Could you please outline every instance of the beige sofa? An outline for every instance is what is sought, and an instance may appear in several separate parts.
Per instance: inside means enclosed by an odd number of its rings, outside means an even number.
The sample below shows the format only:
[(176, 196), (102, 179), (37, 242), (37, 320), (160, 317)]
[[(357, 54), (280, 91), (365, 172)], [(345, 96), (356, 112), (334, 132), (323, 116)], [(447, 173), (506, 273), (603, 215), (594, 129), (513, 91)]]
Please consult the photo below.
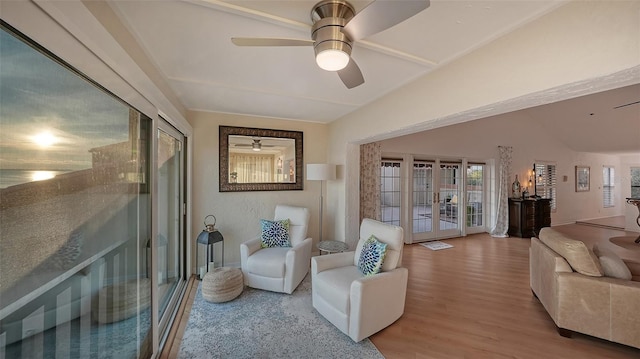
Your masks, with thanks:
[[(533, 292), (543, 305), (557, 326), (560, 335), (570, 337), (573, 331), (640, 348), (640, 270), (637, 263), (625, 263), (610, 252), (596, 249), (597, 255), (581, 241), (572, 239), (551, 228), (542, 228), (539, 238), (531, 238), (530, 257), (530, 284)], [(625, 277), (625, 279), (616, 278), (611, 276)]]

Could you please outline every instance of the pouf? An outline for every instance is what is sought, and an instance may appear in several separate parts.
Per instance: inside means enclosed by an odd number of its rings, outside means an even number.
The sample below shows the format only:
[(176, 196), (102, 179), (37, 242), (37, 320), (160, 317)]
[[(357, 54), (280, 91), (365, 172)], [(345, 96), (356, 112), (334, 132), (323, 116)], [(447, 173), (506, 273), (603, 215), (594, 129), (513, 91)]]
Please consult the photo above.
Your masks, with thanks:
[(97, 293), (97, 297), (92, 302), (92, 316), (97, 323), (110, 323), (127, 319), (136, 315), (140, 311), (145, 309), (150, 306), (151, 286), (151, 281), (147, 278), (135, 279), (101, 288)]
[(204, 299), (210, 302), (218, 303), (230, 301), (238, 296), (242, 293), (244, 286), (242, 271), (238, 268), (224, 267), (219, 267), (205, 274), (202, 281), (202, 295)]

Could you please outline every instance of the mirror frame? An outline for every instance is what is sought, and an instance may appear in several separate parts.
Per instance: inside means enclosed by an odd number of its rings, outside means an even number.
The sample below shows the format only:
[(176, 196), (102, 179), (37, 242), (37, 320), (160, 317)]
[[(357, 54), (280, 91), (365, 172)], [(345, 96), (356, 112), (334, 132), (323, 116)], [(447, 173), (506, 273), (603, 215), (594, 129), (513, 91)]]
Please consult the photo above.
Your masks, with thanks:
[[(278, 191), (303, 190), (303, 132), (297, 131), (292, 131), (268, 129), (239, 127), (225, 126), (219, 126), (219, 192), (263, 191)], [(295, 150), (295, 183), (229, 183), (229, 135), (238, 135), (256, 137), (286, 138), (294, 140)]]

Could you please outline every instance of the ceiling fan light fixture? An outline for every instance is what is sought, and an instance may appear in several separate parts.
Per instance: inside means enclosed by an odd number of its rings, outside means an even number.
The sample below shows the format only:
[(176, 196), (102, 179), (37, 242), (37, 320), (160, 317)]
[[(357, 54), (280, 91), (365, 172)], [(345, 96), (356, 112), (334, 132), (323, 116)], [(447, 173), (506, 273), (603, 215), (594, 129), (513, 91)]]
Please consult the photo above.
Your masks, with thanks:
[(316, 62), (319, 67), (324, 70), (329, 71), (338, 71), (344, 69), (347, 65), (351, 57), (346, 53), (340, 50), (336, 49), (329, 49), (319, 52), (316, 56)]

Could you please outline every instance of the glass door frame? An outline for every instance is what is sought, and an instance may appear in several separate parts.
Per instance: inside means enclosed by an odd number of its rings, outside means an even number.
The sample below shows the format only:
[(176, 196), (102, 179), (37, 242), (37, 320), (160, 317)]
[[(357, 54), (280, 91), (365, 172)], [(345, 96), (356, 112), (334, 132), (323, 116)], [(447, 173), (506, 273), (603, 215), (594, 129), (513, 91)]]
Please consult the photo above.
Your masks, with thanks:
[[(432, 156), (426, 156), (410, 155), (404, 157), (406, 180), (402, 182), (406, 187), (405, 203), (407, 204), (405, 220), (403, 226), (409, 234), (407, 243), (414, 243), (455, 237), (464, 236), (468, 234), (487, 232), (489, 191), (488, 183), (489, 167), (485, 161), (474, 161), (464, 158), (451, 158)], [(440, 208), (436, 211), (432, 210), (432, 230), (428, 232), (413, 233), (413, 195), (414, 187), (413, 174), (414, 162), (432, 163), (433, 167), (432, 176), (434, 177), (432, 181), (432, 187), (435, 188), (440, 188), (440, 164), (455, 164), (459, 166), (459, 175), (457, 178), (458, 183), (457, 224), (458, 228), (454, 230), (441, 230), (439, 225), (440, 221)], [(467, 227), (466, 222), (466, 212), (459, 209), (466, 209), (467, 187), (466, 189), (467, 177), (467, 166), (471, 164), (480, 164), (481, 162), (484, 166), (483, 175), (483, 185), (482, 226)], [(432, 189), (432, 206), (436, 203), (445, 203), (446, 199), (439, 195), (440, 191), (435, 191)]]
[[(410, 220), (407, 224), (411, 234), (411, 243), (463, 236), (465, 222), (460, 214), (460, 208), (465, 208), (464, 197), (464, 189), (462, 185), (465, 181), (464, 161), (457, 159), (415, 157), (411, 159), (410, 169), (408, 177), (412, 179), (408, 182), (409, 202)], [(428, 163), (432, 165), (432, 177), (431, 181), (432, 185), (431, 193), (432, 197), (431, 231), (414, 233), (413, 230), (413, 209), (414, 205), (413, 200), (414, 183), (413, 178), (413, 169), (416, 162)], [(442, 193), (442, 177), (441, 166), (449, 164), (459, 166), (459, 173), (456, 178), (457, 182), (457, 190), (453, 192), (457, 194), (458, 201), (455, 207), (456, 213), (451, 213), (450, 217), (456, 216), (456, 228), (446, 229), (441, 229), (441, 208), (444, 204), (446, 218), (446, 205), (447, 201), (446, 194)], [(449, 207), (454, 209), (454, 206)]]
[[(179, 306), (185, 295), (187, 280), (190, 273), (188, 266), (189, 257), (187, 253), (189, 249), (187, 242), (187, 218), (186, 213), (187, 191), (187, 137), (159, 115), (154, 127), (152, 156), (153, 154), (153, 163), (152, 170), (154, 199), (152, 205), (152, 239), (151, 244), (153, 251), (151, 263), (152, 283), (152, 295), (154, 299), (152, 303), (152, 317), (154, 348), (162, 348), (170, 329), (171, 324), (176, 316)], [(178, 282), (169, 300), (165, 311), (160, 317), (160, 300), (158, 286), (158, 245), (157, 240), (159, 232), (159, 217), (158, 200), (159, 196), (158, 179), (158, 156), (160, 131), (174, 138), (180, 142), (180, 178), (179, 201), (180, 223), (178, 232), (180, 236), (179, 243), (179, 275)]]

